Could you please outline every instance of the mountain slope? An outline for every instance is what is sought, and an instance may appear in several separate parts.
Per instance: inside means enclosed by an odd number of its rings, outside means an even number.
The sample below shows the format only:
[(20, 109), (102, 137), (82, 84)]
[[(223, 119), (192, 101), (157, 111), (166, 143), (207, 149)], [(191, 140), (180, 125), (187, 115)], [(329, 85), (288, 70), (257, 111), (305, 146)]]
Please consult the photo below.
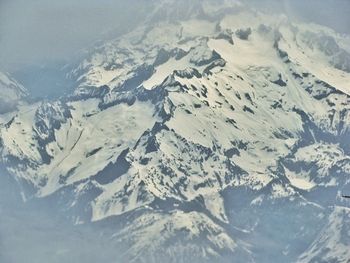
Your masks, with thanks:
[(349, 236), (349, 209), (344, 207), (336, 207), (329, 220), (329, 223), (325, 227), (316, 240), (308, 250), (308, 251), (303, 254), (300, 259), (300, 262), (347, 262), (350, 257), (349, 247), (350, 243)]
[[(72, 95), (59, 100), (31, 105), (20, 110), (15, 118), (0, 129), (1, 161), (16, 179), (27, 185), (25, 197), (54, 199), (72, 218), (75, 223), (111, 221), (117, 226), (111, 235), (114, 241), (130, 245), (121, 260), (129, 259), (138, 262), (158, 262), (162, 256), (170, 262), (208, 261), (231, 262), (232, 256), (239, 262), (270, 262), (272, 256), (279, 262), (293, 262), (313, 243), (319, 252), (329, 244), (316, 234), (329, 222), (333, 225), (334, 215), (327, 208), (339, 193), (339, 189), (349, 187), (350, 177), (350, 75), (347, 69), (348, 55), (341, 38), (330, 30), (315, 26), (291, 23), (284, 17), (273, 17), (239, 8), (235, 4), (230, 12), (214, 12), (208, 6), (199, 4), (201, 10), (183, 20), (168, 14), (172, 19), (158, 23), (151, 17), (149, 23), (122, 37), (98, 47), (69, 75), (77, 81), (77, 88)], [(331, 43), (324, 46), (324, 36)], [(264, 250), (264, 246), (270, 246), (270, 252)], [(337, 262), (346, 262), (342, 256)]]
[(28, 94), (24, 87), (15, 80), (12, 78), (7, 74), (0, 72), (0, 114), (3, 114), (10, 111), (14, 110), (18, 104), (20, 100), (24, 99)]

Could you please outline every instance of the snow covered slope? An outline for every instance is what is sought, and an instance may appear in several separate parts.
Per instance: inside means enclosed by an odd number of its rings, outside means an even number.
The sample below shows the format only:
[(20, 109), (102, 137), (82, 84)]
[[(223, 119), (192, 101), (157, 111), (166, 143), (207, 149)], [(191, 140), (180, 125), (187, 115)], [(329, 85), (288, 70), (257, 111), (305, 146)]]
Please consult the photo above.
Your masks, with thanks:
[(350, 214), (349, 208), (343, 207), (336, 207), (330, 217), (329, 222), (324, 228), (317, 238), (313, 243), (309, 249), (301, 256), (299, 262), (348, 262), (350, 258), (350, 252), (349, 248), (350, 244), (349, 234), (350, 230)]
[[(201, 262), (206, 261), (231, 262), (233, 256), (239, 262), (271, 262), (271, 254), (277, 262), (294, 262), (299, 258), (305, 260), (316, 256), (329, 246), (335, 246), (337, 239), (331, 245), (326, 239), (331, 233), (326, 229), (320, 237), (317, 233), (328, 224), (345, 224), (346, 220), (336, 221), (334, 213), (327, 209), (343, 189), (350, 188), (350, 74), (348, 69), (349, 55), (345, 40), (329, 29), (311, 25), (293, 23), (282, 16), (268, 16), (225, 1), (216, 7), (208, 2), (194, 1), (189, 13), (185, 18), (176, 16), (182, 9), (182, 2), (164, 1), (146, 24), (120, 38), (98, 47), (69, 75), (77, 81), (77, 87), (73, 94), (57, 101), (45, 102), (21, 108), (16, 117), (0, 129), (1, 161), (15, 178), (24, 184), (26, 198), (41, 198), (54, 199), (76, 223), (109, 221), (116, 225), (113, 240), (130, 246), (120, 260), (133, 260), (137, 262), (158, 262), (162, 256), (170, 262)], [(341, 251), (337, 262), (346, 262), (346, 252)], [(349, 237), (349, 233), (342, 229), (340, 234)]]

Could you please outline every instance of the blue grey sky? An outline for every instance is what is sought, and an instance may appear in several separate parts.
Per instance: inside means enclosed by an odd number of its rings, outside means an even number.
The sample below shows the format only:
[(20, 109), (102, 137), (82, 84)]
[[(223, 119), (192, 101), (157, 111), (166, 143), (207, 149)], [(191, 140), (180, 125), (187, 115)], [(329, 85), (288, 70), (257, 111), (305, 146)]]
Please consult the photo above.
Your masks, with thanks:
[(141, 19), (145, 9), (147, 0), (136, 0), (120, 1), (104, 0), (100, 1), (96, 0), (61, 0), (57, 1), (45, 0), (0, 0), (0, 67), (11, 68), (34, 63), (36, 64), (53, 60), (66, 60), (73, 56), (80, 50), (91, 45), (97, 40), (104, 37), (112, 31), (116, 34), (134, 26)]

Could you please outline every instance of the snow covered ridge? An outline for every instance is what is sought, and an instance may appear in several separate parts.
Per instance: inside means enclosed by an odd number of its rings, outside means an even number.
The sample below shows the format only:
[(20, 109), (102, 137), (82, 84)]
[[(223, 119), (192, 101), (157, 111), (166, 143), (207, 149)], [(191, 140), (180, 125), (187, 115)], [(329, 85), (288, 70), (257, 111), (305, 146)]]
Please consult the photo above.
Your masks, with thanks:
[[(153, 255), (161, 255), (173, 262), (204, 261), (231, 262), (233, 256), (240, 262), (271, 262), (263, 250), (273, 251), (276, 262), (294, 262), (298, 260), (316, 260), (326, 248), (345, 241), (339, 237), (328, 243), (326, 225), (341, 224), (347, 220), (339, 220), (339, 208), (328, 209), (335, 202), (341, 207), (347, 205), (339, 199), (339, 190), (348, 188), (350, 181), (350, 74), (346, 69), (346, 63), (334, 63), (340, 52), (348, 54), (340, 37), (327, 29), (311, 25), (293, 24), (284, 17), (272, 17), (238, 8), (224, 12), (218, 6), (214, 16), (207, 16), (211, 6), (201, 5), (202, 11), (185, 20), (173, 19), (158, 24), (154, 20), (119, 39), (106, 43), (92, 52), (70, 75), (77, 80), (77, 87), (73, 94), (59, 100), (21, 107), (13, 119), (0, 128), (0, 160), (16, 179), (28, 186), (25, 190), (25, 198), (54, 198), (76, 223), (100, 222), (107, 219), (118, 223), (112, 238), (131, 247), (122, 257), (140, 262), (157, 262)], [(339, 250), (338, 262), (346, 262), (346, 252)], [(330, 44), (324, 43), (319, 35), (326, 36)], [(349, 233), (344, 230), (339, 234), (349, 237)]]

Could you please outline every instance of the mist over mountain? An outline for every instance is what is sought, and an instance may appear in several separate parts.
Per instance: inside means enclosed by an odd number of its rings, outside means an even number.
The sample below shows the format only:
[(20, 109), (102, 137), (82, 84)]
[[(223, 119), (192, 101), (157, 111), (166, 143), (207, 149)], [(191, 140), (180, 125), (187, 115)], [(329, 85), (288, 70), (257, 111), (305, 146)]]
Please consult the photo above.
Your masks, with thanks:
[[(45, 0), (26, 1), (22, 0), (5, 0), (0, 2), (0, 33), (0, 70), (9, 72), (29, 89), (34, 97), (57, 97), (72, 89), (71, 84), (65, 77), (66, 73), (65, 67), (67, 64), (78, 63), (95, 44), (114, 38), (133, 29), (142, 23), (147, 17), (163, 0), (132, 0), (127, 2), (119, 0), (114, 1), (110, 0), (102, 2), (95, 0), (82, 1), (78, 0), (72, 1), (64, 0), (53, 3)], [(266, 0), (262, 1), (250, 0), (240, 1), (251, 8), (274, 14), (286, 14), (290, 19), (321, 24), (329, 27), (342, 34), (350, 34), (349, 28), (350, 20), (348, 14), (350, 10), (350, 3), (345, 0), (332, 1), (328, 0), (319, 1), (313, 0), (306, 2), (302, 0), (293, 1), (287, 0), (280, 1)], [(222, 2), (221, 0), (211, 0), (214, 4)], [(185, 1), (183, 5), (190, 5), (192, 1)]]
[[(29, 1), (21, 0), (5, 0), (0, 2), (0, 50), (0, 68), (7, 71), (15, 71), (24, 66), (38, 65), (55, 62), (69, 61), (72, 57), (76, 56), (86, 48), (91, 46), (97, 41), (114, 37), (124, 32), (132, 30), (137, 25), (142, 24), (147, 15), (163, 0), (146, 1), (146, 0), (117, 1), (107, 0), (102, 2), (95, 0), (83, 1), (79, 0), (71, 1), (65, 0), (53, 2), (42, 0)], [(340, 33), (350, 34), (348, 25), (350, 24), (349, 18), (350, 6), (349, 2), (345, 0), (304, 1), (300, 0), (294, 1), (287, 0), (277, 1), (263, 0), (265, 1), (247, 0), (242, 2), (254, 8), (273, 13), (284, 13), (294, 19), (318, 23), (332, 28)], [(221, 0), (212, 0), (213, 4)], [(186, 1), (186, 5), (194, 1)]]
[(331, 262), (348, 263), (350, 258), (349, 201), (342, 197), (350, 192), (350, 39), (347, 31), (349, 3), (345, 1), (274, 1), (202, 0), (104, 1), (61, 1), (53, 4), (42, 0), (31, 1), (1, 1), (0, 8), (1, 55), (0, 90), (0, 262), (28, 263), (65, 262), (143, 262), (185, 262)]

